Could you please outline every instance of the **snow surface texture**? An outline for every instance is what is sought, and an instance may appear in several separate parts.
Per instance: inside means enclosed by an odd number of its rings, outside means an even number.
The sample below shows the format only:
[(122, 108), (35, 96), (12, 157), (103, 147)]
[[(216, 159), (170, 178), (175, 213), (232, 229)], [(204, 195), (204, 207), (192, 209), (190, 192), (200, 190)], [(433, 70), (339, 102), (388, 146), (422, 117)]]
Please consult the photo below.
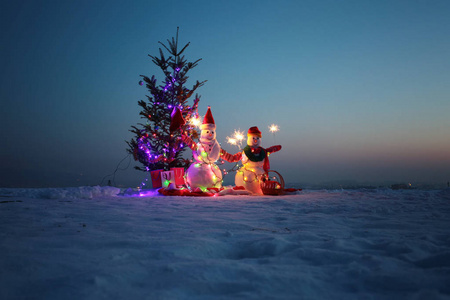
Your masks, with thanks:
[(82, 187), (69, 189), (0, 189), (0, 299), (450, 299), (450, 189), (429, 191), (380, 189), (374, 190), (304, 191), (288, 196), (241, 196), (230, 195), (219, 197), (163, 197), (154, 193), (144, 197), (117, 195), (120, 190), (113, 188)]

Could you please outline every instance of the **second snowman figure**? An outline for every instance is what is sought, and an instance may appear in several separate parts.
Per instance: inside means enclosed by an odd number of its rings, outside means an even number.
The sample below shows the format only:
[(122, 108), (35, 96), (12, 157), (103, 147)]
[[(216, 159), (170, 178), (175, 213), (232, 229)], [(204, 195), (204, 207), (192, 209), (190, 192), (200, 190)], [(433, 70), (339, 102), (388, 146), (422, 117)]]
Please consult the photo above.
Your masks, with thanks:
[(230, 162), (234, 162), (242, 160), (243, 166), (237, 171), (235, 179), (235, 186), (242, 186), (247, 190), (254, 194), (263, 194), (260, 186), (260, 182), (266, 174), (270, 167), (268, 156), (273, 153), (282, 149), (281, 145), (276, 145), (266, 149), (261, 146), (261, 141), (262, 135), (258, 127), (254, 126), (249, 129), (247, 135), (247, 145), (242, 152), (234, 155), (230, 155), (223, 150), (221, 154), (223, 159)]

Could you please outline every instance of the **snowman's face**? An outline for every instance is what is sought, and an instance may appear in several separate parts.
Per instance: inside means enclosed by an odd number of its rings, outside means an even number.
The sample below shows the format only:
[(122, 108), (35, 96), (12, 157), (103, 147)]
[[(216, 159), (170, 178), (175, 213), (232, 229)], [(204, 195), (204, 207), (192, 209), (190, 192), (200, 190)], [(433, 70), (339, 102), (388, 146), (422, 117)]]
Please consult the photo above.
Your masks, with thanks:
[(259, 147), (261, 143), (261, 138), (259, 136), (253, 135), (249, 135), (247, 140), (247, 144), (252, 147)]
[(216, 139), (216, 135), (215, 130), (211, 129), (204, 129), (202, 130), (201, 131), (201, 139), (211, 140), (215, 140)]

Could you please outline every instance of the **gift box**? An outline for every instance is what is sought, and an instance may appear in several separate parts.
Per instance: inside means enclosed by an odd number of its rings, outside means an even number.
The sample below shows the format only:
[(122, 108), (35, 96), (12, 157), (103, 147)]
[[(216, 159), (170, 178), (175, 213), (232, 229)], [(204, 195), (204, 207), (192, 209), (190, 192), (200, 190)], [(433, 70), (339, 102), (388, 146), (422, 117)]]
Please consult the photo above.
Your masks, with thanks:
[(155, 188), (168, 187), (170, 183), (174, 183), (175, 185), (180, 186), (185, 184), (184, 175), (184, 168), (172, 168), (168, 171), (165, 171), (161, 169), (152, 171), (150, 171), (152, 183), (152, 187)]
[(178, 168), (171, 168), (170, 170), (174, 172), (174, 176), (175, 184), (179, 186), (185, 184), (184, 175), (184, 168), (180, 168), (180, 167)]
[(162, 187), (167, 187), (172, 183), (176, 184), (175, 181), (175, 176), (174, 171), (170, 170), (171, 171), (162, 171), (161, 174), (161, 179)]
[(161, 169), (157, 170), (155, 170), (150, 172), (152, 183), (152, 187), (155, 188), (160, 188), (162, 187), (161, 172), (163, 172), (163, 170)]

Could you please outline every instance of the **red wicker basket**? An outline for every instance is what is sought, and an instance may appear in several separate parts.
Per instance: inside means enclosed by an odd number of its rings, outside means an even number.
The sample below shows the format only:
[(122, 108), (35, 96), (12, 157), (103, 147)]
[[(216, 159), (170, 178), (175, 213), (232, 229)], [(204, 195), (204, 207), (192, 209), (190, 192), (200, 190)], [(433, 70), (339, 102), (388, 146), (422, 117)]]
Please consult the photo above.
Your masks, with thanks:
[[(268, 172), (267, 170), (266, 176), (262, 179), (260, 184), (261, 188), (262, 191), (264, 195), (280, 195), (283, 193), (285, 185), (284, 180), (280, 173), (277, 173), (279, 172), (273, 170), (269, 170)], [(271, 172), (276, 173), (278, 177), (278, 180), (275, 176), (275, 180), (270, 180), (269, 173)]]

